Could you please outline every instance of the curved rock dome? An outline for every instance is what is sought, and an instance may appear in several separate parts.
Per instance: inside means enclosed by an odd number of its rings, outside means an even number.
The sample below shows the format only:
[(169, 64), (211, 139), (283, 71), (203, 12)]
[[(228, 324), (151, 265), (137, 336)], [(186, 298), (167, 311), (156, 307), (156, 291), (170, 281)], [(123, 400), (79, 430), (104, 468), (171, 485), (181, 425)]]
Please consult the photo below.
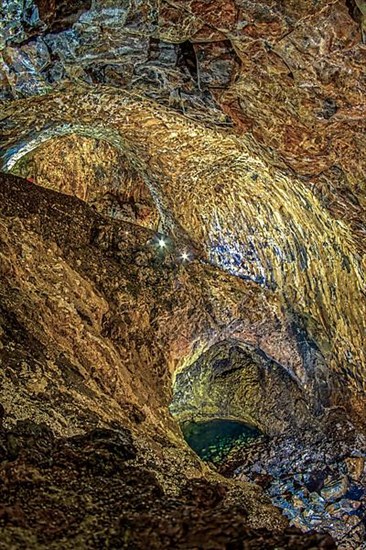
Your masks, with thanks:
[[(362, 1), (275, 2), (176, 0), (67, 2), (6, 0), (1, 9), (2, 25), (0, 79), (0, 405), (0, 531), (6, 548), (154, 548), (159, 549), (320, 548), (363, 549), (366, 535), (365, 340), (366, 335), (365, 146), (365, 7)], [(189, 432), (205, 441), (199, 457), (183, 438)]]

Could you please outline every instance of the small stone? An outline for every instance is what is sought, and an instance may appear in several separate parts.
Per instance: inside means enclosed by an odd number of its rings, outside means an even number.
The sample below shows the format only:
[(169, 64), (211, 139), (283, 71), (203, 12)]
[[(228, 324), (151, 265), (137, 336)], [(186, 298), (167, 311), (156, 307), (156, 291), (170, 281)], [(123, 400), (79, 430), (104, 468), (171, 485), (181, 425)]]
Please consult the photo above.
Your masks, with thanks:
[(312, 492), (309, 496), (310, 501), (313, 506), (318, 508), (319, 507), (324, 507), (326, 503), (325, 499), (316, 492)]
[(267, 474), (257, 474), (254, 479), (254, 482), (260, 486), (265, 489), (269, 486), (273, 479), (272, 476), (271, 476)]
[(343, 476), (336, 480), (326, 483), (323, 488), (321, 492), (321, 496), (327, 501), (332, 502), (344, 496), (348, 489), (349, 484), (347, 476)]
[(309, 526), (308, 522), (304, 520), (301, 516), (297, 516), (290, 521), (290, 525), (298, 528), (303, 531), (305, 531), (309, 530)]
[(310, 508), (311, 509), (306, 509), (303, 513), (303, 517), (309, 520), (310, 519), (315, 515), (315, 511)]
[(319, 513), (312, 509), (309, 509), (304, 511), (302, 515), (305, 520), (310, 523), (311, 526), (313, 527), (317, 526), (321, 524), (323, 520), (323, 514)]
[(349, 476), (353, 479), (357, 481), (360, 479), (363, 473), (364, 468), (365, 464), (365, 459), (362, 457), (349, 457), (345, 459), (345, 461)]
[(355, 501), (343, 499), (338, 502), (331, 504), (326, 507), (326, 511), (332, 515), (338, 517), (342, 517), (346, 515), (354, 513), (361, 505), (360, 501)]
[(287, 508), (283, 509), (283, 514), (290, 520), (292, 520), (298, 517), (298, 511), (293, 508)]
[(303, 501), (296, 495), (295, 494), (292, 498), (292, 502), (294, 507), (300, 509), (304, 509), (305, 507), (305, 505)]
[(354, 500), (350, 500), (342, 499), (339, 503), (343, 510), (351, 514), (357, 510), (361, 506), (361, 502)]
[(358, 484), (355, 484), (350, 486), (345, 496), (345, 498), (349, 499), (350, 500), (361, 500), (365, 493), (365, 489), (362, 485)]
[(252, 466), (251, 471), (253, 473), (261, 474), (265, 474), (266, 473), (264, 469), (258, 464), (257, 463)]
[(237, 479), (242, 482), (250, 482), (250, 480), (247, 475), (246, 475), (242, 473), (238, 475)]

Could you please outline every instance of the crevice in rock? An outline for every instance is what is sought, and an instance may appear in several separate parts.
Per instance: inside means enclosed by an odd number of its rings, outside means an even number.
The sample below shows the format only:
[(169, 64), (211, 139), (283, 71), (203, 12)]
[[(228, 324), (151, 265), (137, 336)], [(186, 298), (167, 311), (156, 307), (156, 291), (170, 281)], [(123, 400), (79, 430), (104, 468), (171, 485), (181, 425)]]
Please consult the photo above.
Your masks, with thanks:
[(345, 0), (346, 5), (350, 16), (353, 20), (359, 24), (361, 23), (362, 14), (355, 0)]

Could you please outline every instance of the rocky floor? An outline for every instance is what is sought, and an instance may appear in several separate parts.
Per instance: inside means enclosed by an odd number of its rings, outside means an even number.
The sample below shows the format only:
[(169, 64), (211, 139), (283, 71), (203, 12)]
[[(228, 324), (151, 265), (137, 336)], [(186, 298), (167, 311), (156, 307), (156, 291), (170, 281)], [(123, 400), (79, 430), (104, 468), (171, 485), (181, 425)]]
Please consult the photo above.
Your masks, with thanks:
[[(143, 457), (129, 430), (122, 426), (91, 430), (82, 435), (66, 438), (57, 438), (48, 426), (28, 421), (21, 421), (11, 429), (0, 429), (0, 550), (21, 549), (126, 549), (130, 550), (155, 549), (197, 550), (244, 549), (334, 549), (334, 545), (329, 537), (316, 534), (304, 536), (297, 529), (289, 528), (283, 533), (271, 533), (265, 529), (252, 529), (246, 524), (248, 513), (245, 506), (233, 506), (228, 497), (228, 490), (224, 484), (203, 479), (186, 480), (175, 496), (168, 496), (149, 465), (142, 466)], [(155, 455), (155, 466), (158, 459)]]
[(336, 411), (327, 418), (322, 430), (317, 434), (313, 431), (299, 435), (287, 434), (269, 439), (264, 437), (260, 440), (253, 441), (246, 447), (233, 452), (220, 467), (221, 473), (243, 481), (252, 481), (262, 486), (273, 502), (290, 521), (290, 525), (296, 526), (305, 532), (312, 530), (331, 533), (340, 550), (360, 550), (366, 548), (366, 469), (365, 465), (366, 447), (366, 439), (353, 428), (342, 416), (342, 411)]

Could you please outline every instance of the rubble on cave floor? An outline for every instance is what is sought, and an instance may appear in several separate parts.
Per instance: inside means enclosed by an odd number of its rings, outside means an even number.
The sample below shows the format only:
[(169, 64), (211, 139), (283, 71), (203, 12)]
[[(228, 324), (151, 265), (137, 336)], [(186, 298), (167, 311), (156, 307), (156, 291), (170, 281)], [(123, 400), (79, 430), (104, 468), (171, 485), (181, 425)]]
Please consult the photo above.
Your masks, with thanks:
[(254, 482), (262, 486), (274, 505), (280, 508), (292, 526), (296, 526), (304, 532), (314, 531), (331, 534), (340, 550), (360, 550), (366, 548), (366, 439), (346, 420), (336, 416), (328, 418), (324, 430), (317, 433), (312, 430), (301, 434), (285, 434), (271, 438), (263, 437), (250, 442), (247, 446), (232, 452), (219, 467), (220, 473), (238, 480)]

